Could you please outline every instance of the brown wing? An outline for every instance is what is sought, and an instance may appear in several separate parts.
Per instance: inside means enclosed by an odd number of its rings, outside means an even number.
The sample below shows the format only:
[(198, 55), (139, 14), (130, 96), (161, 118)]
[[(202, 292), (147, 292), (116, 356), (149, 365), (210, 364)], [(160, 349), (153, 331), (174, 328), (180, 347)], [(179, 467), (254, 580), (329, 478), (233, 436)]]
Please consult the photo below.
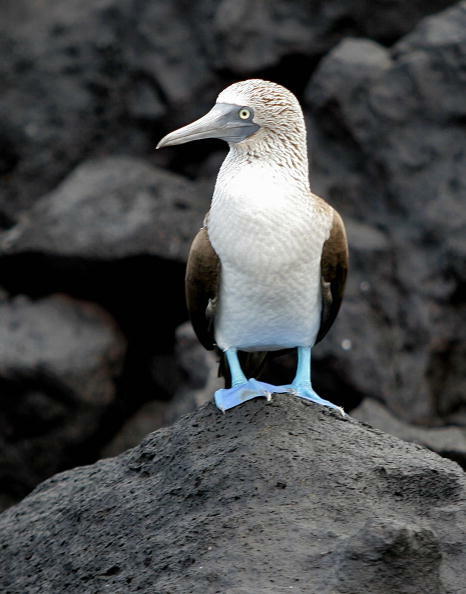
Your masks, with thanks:
[(219, 283), (220, 261), (210, 242), (206, 226), (203, 227), (194, 238), (189, 253), (185, 281), (185, 287), (187, 307), (194, 330), (200, 342), (207, 349), (211, 351), (214, 347), (213, 324), (213, 312), (207, 310), (212, 309), (212, 303), (215, 303)]
[[(202, 345), (209, 350), (214, 350), (214, 316), (220, 278), (220, 261), (209, 240), (207, 227), (203, 227), (196, 235), (191, 246), (188, 258), (185, 282), (186, 298), (190, 318), (195, 332)], [(240, 352), (240, 359), (243, 370), (248, 377), (256, 376), (259, 372), (264, 363), (266, 353), (261, 352), (247, 353)], [(229, 369), (222, 352), (218, 351), (219, 359), (219, 375), (225, 378), (226, 385), (230, 385), (230, 378)]]
[(348, 247), (346, 233), (343, 221), (337, 211), (333, 210), (333, 222), (329, 237), (323, 245), (321, 264), (321, 280), (322, 300), (321, 323), (316, 343), (320, 341), (326, 334), (332, 325), (336, 317), (340, 307), (343, 295), (348, 268)]

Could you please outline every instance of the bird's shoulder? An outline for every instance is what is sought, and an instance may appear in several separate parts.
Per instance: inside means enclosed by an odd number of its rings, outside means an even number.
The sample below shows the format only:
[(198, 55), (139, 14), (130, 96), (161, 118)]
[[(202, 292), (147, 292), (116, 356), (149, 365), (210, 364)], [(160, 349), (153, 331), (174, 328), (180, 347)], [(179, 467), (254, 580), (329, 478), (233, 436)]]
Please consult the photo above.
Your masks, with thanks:
[(329, 224), (329, 236), (327, 241), (338, 244), (343, 250), (347, 244), (346, 229), (342, 218), (338, 211), (323, 198), (317, 194), (311, 193), (311, 198), (314, 204), (315, 209), (327, 219)]
[(335, 208), (330, 205), (325, 199), (318, 195), (310, 191), (310, 197), (316, 209), (326, 215), (331, 216), (336, 212), (337, 212)]

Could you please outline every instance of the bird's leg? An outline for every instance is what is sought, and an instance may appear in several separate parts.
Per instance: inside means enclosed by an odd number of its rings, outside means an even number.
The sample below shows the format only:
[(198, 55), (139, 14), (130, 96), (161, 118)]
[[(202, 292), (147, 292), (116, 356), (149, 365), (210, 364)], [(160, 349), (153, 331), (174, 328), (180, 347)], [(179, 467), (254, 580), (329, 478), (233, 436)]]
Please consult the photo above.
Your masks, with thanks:
[(302, 347), (298, 347), (298, 359), (296, 375), (291, 385), (292, 390), (294, 394), (300, 397), (338, 410), (343, 414), (345, 413), (342, 408), (320, 397), (313, 389), (311, 381), (311, 347)]
[(298, 356), (297, 367), (295, 378), (293, 380), (292, 385), (297, 388), (303, 386), (307, 387), (311, 387), (311, 351), (310, 347), (297, 347)]
[(247, 379), (243, 372), (238, 358), (237, 349), (233, 348), (225, 350), (226, 359), (230, 370), (232, 387), (217, 390), (214, 397), (216, 406), (223, 412), (254, 398), (263, 397), (270, 401), (272, 393), (284, 393), (288, 392), (307, 400), (336, 409), (344, 415), (345, 414), (342, 408), (322, 398), (313, 390), (311, 380), (311, 347), (298, 347), (298, 361), (296, 375), (291, 385), (275, 386), (252, 378)]
[(237, 352), (237, 349), (226, 349), (225, 354), (228, 364), (230, 370), (232, 387), (235, 387), (247, 382), (247, 378), (242, 371)]
[(264, 397), (269, 401), (274, 388), (274, 386), (259, 381), (253, 378), (247, 379), (243, 372), (238, 358), (237, 349), (231, 348), (225, 351), (226, 360), (230, 370), (232, 387), (217, 390), (214, 397), (216, 406), (223, 412), (256, 397)]

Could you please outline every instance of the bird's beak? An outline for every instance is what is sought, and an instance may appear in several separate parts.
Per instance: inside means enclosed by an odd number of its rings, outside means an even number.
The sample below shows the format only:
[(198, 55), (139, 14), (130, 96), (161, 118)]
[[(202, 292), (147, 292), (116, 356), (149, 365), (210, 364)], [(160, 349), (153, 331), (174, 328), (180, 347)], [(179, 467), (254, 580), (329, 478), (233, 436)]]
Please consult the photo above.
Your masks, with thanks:
[(158, 149), (167, 146), (177, 145), (190, 142), (196, 140), (210, 138), (216, 138), (224, 140), (228, 142), (240, 142), (255, 132), (259, 129), (259, 125), (251, 121), (243, 121), (238, 118), (238, 111), (240, 107), (236, 105), (217, 103), (208, 113), (199, 119), (175, 131), (170, 133), (160, 140), (156, 148)]

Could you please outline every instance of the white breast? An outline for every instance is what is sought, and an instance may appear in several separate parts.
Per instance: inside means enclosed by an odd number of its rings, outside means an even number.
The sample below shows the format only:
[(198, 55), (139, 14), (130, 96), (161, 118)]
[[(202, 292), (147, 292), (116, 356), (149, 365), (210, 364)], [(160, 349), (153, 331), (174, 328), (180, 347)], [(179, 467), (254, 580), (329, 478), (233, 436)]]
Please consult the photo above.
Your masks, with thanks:
[(279, 171), (260, 161), (237, 168), (231, 167), (227, 158), (219, 173), (209, 216), (208, 232), (211, 242), (221, 261), (221, 280), (215, 325), (215, 335), (218, 346), (223, 349), (234, 347), (244, 350), (271, 350), (296, 346), (311, 346), (315, 341), (320, 322), (320, 262), (323, 243), (328, 238), (331, 222), (330, 215), (322, 210), (312, 199), (309, 191), (304, 191)]

